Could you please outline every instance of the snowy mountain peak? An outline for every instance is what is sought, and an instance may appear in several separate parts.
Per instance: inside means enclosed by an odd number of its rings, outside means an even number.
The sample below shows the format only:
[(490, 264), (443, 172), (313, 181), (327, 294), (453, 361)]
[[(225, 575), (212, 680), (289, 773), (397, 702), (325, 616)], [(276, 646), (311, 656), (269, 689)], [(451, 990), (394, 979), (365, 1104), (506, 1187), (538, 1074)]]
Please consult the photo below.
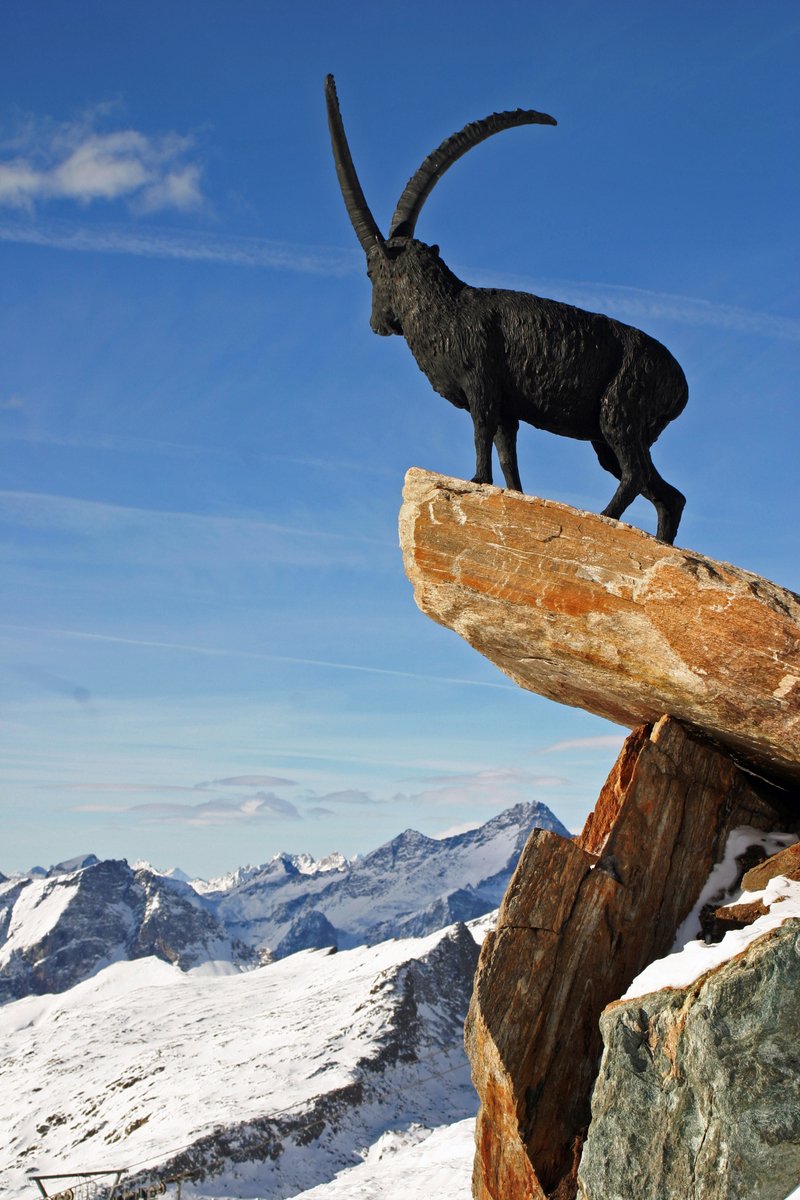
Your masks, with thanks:
[(69, 874), (87, 867), (97, 865), (100, 861), (95, 854), (89, 853), (90, 854), (79, 855), (63, 861), (50, 867), (47, 873), (47, 877), (53, 877), (58, 875)]

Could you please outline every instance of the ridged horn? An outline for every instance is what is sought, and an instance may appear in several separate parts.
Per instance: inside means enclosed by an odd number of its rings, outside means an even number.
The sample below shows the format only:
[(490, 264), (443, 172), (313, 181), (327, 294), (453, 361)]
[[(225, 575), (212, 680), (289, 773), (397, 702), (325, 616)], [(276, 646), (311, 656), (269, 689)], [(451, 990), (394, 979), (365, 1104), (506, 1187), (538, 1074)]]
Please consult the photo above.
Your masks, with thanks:
[(489, 137), (506, 129), (525, 124), (558, 124), (552, 116), (532, 110), (517, 110), (492, 114), (481, 120), (467, 124), (461, 131), (447, 138), (427, 157), (407, 184), (399, 200), (391, 223), (389, 237), (402, 236), (412, 237), (421, 210), (432, 189), (447, 169), (470, 149)]
[(363, 250), (367, 253), (375, 247), (384, 248), (385, 241), (368, 207), (353, 163), (340, 112), (334, 77), (329, 74), (326, 78), (325, 88), (329, 127), (334, 159), (338, 180), (349, 218)]

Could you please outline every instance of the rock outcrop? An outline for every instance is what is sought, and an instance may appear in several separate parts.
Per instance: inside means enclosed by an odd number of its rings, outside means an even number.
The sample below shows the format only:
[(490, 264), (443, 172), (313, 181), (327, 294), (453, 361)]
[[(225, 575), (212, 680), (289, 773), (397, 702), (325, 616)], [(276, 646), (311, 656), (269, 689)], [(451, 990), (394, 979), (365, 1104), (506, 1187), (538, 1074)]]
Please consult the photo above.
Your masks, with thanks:
[(800, 1053), (797, 1042), (800, 995), (800, 921), (789, 920), (752, 943), (742, 954), (718, 967), (685, 989), (666, 989), (611, 1005), (600, 1020), (605, 1049), (592, 1103), (592, 1123), (579, 1168), (578, 1195), (582, 1200), (662, 1200), (666, 1196), (690, 1200), (783, 1200), (798, 1184), (800, 1172)]
[(456, 631), (524, 688), (632, 727), (668, 714), (698, 728), (771, 775), (800, 781), (800, 597), (755, 575), (657, 541), (638, 529), (557, 503), (413, 469), (407, 475), (399, 526), (405, 566), (421, 611)]
[(725, 754), (692, 736), (677, 722), (664, 717), (653, 730), (638, 728), (625, 744), (596, 809), (576, 843), (541, 830), (530, 836), (501, 907), (497, 927), (484, 941), (466, 1032), (466, 1044), (480, 1101), (473, 1194), (477, 1200), (539, 1199), (552, 1194), (573, 1195), (576, 1159), (589, 1124), (590, 1097), (601, 1049), (598, 1021), (604, 1008), (622, 994), (645, 965), (669, 951), (677, 930), (694, 905), (731, 829), (743, 825), (772, 828), (779, 817)]
[[(762, 1083), (772, 1069), (793, 1074), (788, 1103), (795, 1103), (800, 1083), (792, 1022), (796, 1025), (797, 940), (788, 927), (696, 987), (648, 998), (644, 1010), (615, 1003), (643, 968), (669, 951), (678, 929), (695, 906), (731, 831), (745, 825), (766, 831), (799, 829), (800, 807), (800, 597), (746, 571), (667, 545), (621, 523), (529, 496), (413, 470), (407, 476), (399, 527), (405, 566), (421, 611), (460, 634), (522, 687), (634, 728), (580, 837), (573, 842), (542, 831), (531, 835), (501, 906), (497, 929), (483, 944), (466, 1031), (466, 1043), (480, 1100), (473, 1181), (474, 1200), (573, 1200), (585, 1140), (591, 1145), (580, 1168), (583, 1200), (774, 1197), (798, 1166), (796, 1121)], [(703, 905), (697, 924), (712, 938), (759, 918), (722, 895)], [(759, 1070), (757, 1130), (739, 1139), (736, 1130), (748, 1120), (749, 1090), (731, 1086), (738, 1069), (745, 1084)], [(716, 1190), (705, 1190), (689, 1173), (702, 1159), (704, 1171), (721, 1172)], [(729, 1009), (750, 986), (751, 1032)], [(765, 871), (761, 846), (749, 846), (738, 870)], [(601, 1055), (600, 1017), (610, 1066), (589, 1105)], [(683, 1027), (692, 1018), (697, 1044), (715, 1040), (697, 1061)], [(777, 1043), (756, 1020), (758, 1005), (773, 1022)], [(794, 1140), (791, 1154), (768, 1148), (784, 1134)], [(789, 848), (778, 866), (796, 870), (796, 851)], [(713, 1034), (703, 1027), (709, 1004), (716, 1006)], [(615, 1105), (626, 1086), (630, 1094), (624, 1117)], [(671, 1114), (681, 1112), (681, 1132), (670, 1131)], [(764, 1184), (764, 1171), (782, 1181)]]

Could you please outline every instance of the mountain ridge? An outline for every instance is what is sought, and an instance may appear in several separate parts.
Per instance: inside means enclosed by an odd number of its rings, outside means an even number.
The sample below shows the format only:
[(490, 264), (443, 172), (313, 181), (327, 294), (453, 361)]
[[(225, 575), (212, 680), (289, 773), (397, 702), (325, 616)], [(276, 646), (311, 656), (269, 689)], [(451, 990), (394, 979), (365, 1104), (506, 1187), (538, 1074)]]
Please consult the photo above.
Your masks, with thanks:
[(547, 828), (569, 838), (568, 831), (545, 805), (532, 802), (516, 805), (474, 829), (439, 840), (409, 829), (370, 853), (352, 860), (333, 854), (317, 862), (306, 855), (277, 855), (261, 867), (240, 869), (238, 880), (222, 877), (220, 888), (182, 881), (173, 867), (168, 874), (122, 860), (97, 860), (94, 855), (76, 856), (50, 869), (45, 877), (19, 876), (0, 883), (0, 1004), (29, 995), (64, 991), (111, 963), (153, 955), (186, 971), (219, 963), (215, 970), (240, 971), (302, 950), (373, 945), (390, 938), (423, 937), (455, 922), (474, 920), (497, 907), (532, 827)]

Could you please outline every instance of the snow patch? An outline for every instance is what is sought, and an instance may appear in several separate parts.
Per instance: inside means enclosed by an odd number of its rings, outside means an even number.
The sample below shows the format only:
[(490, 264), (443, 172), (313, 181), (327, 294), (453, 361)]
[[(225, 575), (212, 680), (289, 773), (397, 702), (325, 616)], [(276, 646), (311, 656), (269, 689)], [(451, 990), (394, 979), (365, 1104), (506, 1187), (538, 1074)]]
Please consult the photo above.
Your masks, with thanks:
[(21, 951), (40, 942), (55, 926), (77, 893), (79, 872), (70, 876), (32, 881), (22, 889), (13, 908), (5, 942), (0, 951), (0, 966), (5, 965), (15, 951)]
[[(706, 973), (740, 954), (759, 937), (782, 924), (786, 920), (800, 917), (800, 883), (777, 876), (761, 892), (732, 891), (738, 872), (736, 860), (752, 843), (762, 845), (768, 857), (798, 841), (796, 834), (778, 832), (768, 834), (750, 827), (740, 827), (730, 833), (722, 861), (715, 865), (695, 907), (680, 927), (670, 954), (649, 964), (632, 982), (620, 999), (628, 1000), (666, 988), (683, 989)], [(770, 911), (742, 930), (731, 930), (717, 943), (708, 944), (694, 935), (699, 925), (699, 915), (703, 906), (718, 896), (720, 892), (730, 893), (720, 904), (747, 904), (760, 900)]]

